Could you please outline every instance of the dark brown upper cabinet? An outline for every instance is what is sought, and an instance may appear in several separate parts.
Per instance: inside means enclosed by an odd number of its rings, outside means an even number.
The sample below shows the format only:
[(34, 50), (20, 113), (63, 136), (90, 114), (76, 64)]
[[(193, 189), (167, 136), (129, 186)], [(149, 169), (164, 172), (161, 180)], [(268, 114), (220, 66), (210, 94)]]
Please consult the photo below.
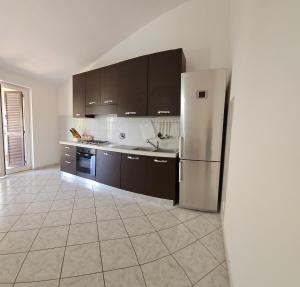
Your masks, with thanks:
[(86, 82), (86, 73), (82, 73), (73, 76), (73, 117), (79, 118), (84, 117), (85, 117), (85, 102)]
[(97, 150), (96, 171), (96, 181), (100, 182), (101, 183), (119, 188), (120, 186), (120, 178), (121, 158), (121, 154), (119, 153), (114, 152)]
[(148, 107), (147, 116), (176, 116), (180, 115), (180, 100), (181, 78), (181, 73), (185, 72), (185, 60), (182, 49), (175, 49), (161, 52), (149, 55), (148, 94)]
[(185, 71), (185, 59), (182, 49), (175, 49), (152, 54), (135, 58), (91, 71), (73, 76), (73, 113), (74, 117), (91, 117), (95, 115), (116, 114), (123, 117), (138, 116), (176, 116), (180, 115), (180, 99), (181, 73)]
[(108, 66), (101, 69), (101, 105), (114, 105), (118, 104), (118, 97), (122, 90), (121, 82), (121, 78), (119, 64), (120, 63)]
[(143, 56), (122, 62), (118, 64), (120, 76), (120, 85), (118, 101), (118, 106), (117, 110), (118, 116), (147, 116), (147, 84), (148, 56)]
[(86, 73), (86, 106), (89, 107), (100, 105), (100, 79), (100, 69), (96, 69), (98, 70), (93, 70)]

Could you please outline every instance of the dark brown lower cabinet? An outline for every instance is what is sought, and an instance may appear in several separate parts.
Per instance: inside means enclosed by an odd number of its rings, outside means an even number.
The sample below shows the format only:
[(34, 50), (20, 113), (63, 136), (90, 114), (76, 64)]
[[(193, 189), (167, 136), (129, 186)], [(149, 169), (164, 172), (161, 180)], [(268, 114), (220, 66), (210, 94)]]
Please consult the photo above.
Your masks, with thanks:
[(76, 147), (74, 146), (62, 145), (61, 148), (61, 170), (65, 172), (70, 173), (75, 175), (76, 173)]
[(114, 152), (97, 150), (96, 169), (96, 181), (101, 183), (119, 188), (120, 186), (120, 182), (121, 154), (119, 153)]
[(142, 194), (144, 194), (145, 186), (146, 165), (147, 157), (139, 155), (126, 154), (122, 154), (121, 171), (121, 188), (130, 191)]
[(151, 196), (167, 199), (174, 200), (176, 199), (176, 187), (177, 183), (176, 176), (177, 171), (176, 164), (176, 158), (147, 157), (146, 177), (145, 194)]
[[(176, 203), (178, 200), (178, 158), (169, 158), (145, 156), (130, 154), (124, 154), (108, 151), (97, 150), (96, 159), (96, 181), (101, 183), (133, 192), (150, 196), (172, 200)], [(76, 175), (76, 146), (61, 145), (61, 170)]]

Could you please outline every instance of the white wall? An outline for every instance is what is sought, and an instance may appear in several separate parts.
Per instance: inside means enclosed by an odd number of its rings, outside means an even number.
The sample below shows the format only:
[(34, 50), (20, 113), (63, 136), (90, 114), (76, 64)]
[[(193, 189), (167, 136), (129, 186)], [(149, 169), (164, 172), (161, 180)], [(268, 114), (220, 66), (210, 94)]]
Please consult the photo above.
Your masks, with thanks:
[(32, 130), (31, 128), (33, 143), (32, 141), (33, 151), (33, 167), (37, 168), (52, 164), (59, 163), (58, 130), (58, 113), (56, 88), (46, 82), (28, 77), (23, 75), (10, 72), (0, 68), (0, 80), (10, 83), (26, 87), (31, 89), (31, 98)]
[[(164, 50), (176, 48), (183, 48), (186, 57), (187, 65), (187, 71), (193, 71), (199, 69), (210, 68), (229, 67), (229, 36), (228, 13), (229, 13), (228, 0), (191, 0), (164, 14), (137, 31), (130, 36), (86, 68), (88, 70), (108, 65), (117, 62), (138, 56)], [(59, 115), (72, 114), (72, 93), (71, 74), (69, 80), (58, 89), (59, 101)]]
[(300, 56), (300, 2), (296, 0), (232, 0), (232, 59), (233, 63), (231, 96), (234, 100), (234, 105), (225, 213), (224, 232), (230, 264), (233, 287), (267, 287), (300, 286), (300, 207), (300, 98), (300, 82), (299, 78)]

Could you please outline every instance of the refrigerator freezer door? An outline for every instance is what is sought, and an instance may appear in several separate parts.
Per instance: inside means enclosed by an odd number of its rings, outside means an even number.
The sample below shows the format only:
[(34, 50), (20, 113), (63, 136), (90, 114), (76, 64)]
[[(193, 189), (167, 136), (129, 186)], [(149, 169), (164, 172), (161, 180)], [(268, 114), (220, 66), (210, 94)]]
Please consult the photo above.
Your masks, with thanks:
[(189, 160), (180, 160), (180, 181), (179, 204), (181, 207), (198, 210), (216, 212), (218, 208), (219, 174), (220, 176), (220, 162), (191, 161)]
[(226, 84), (226, 69), (219, 69), (217, 70), (204, 70), (199, 72), (183, 73), (181, 76), (181, 110), (180, 125), (181, 147), (180, 155), (181, 159), (199, 160), (216, 161), (220, 161), (221, 154), (223, 123)]

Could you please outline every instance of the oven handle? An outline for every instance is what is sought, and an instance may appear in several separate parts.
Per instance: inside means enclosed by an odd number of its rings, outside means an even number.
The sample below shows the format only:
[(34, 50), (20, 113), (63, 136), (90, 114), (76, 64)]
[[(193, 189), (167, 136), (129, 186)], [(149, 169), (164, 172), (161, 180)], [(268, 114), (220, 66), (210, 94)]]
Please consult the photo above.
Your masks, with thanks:
[(95, 156), (95, 154), (85, 153), (77, 152), (77, 155), (86, 157), (90, 157)]

